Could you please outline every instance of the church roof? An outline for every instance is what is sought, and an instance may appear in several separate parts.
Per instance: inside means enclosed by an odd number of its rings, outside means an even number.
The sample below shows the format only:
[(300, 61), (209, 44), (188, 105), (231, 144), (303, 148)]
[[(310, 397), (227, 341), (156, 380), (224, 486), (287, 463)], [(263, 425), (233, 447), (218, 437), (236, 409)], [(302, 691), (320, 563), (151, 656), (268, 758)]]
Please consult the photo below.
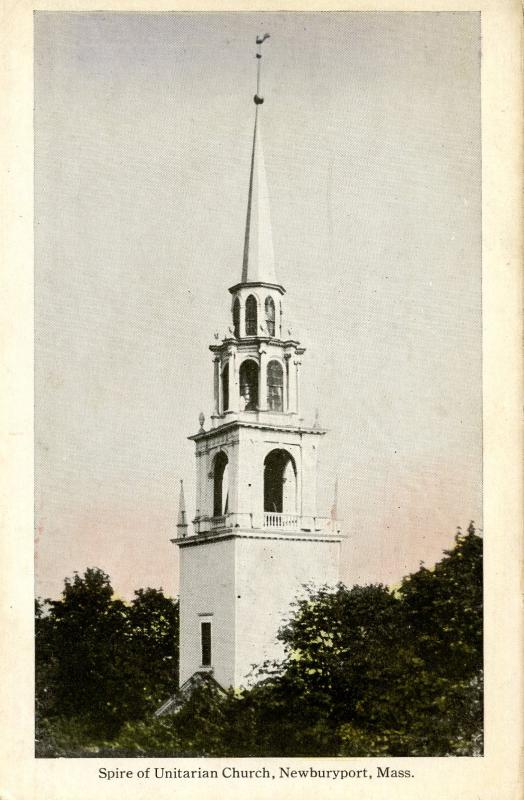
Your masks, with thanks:
[(155, 717), (164, 716), (170, 714), (176, 714), (189, 699), (195, 690), (203, 686), (208, 686), (212, 688), (220, 695), (225, 696), (226, 693), (222, 686), (218, 683), (211, 673), (207, 671), (196, 671), (190, 678), (186, 680), (178, 690), (153, 713)]

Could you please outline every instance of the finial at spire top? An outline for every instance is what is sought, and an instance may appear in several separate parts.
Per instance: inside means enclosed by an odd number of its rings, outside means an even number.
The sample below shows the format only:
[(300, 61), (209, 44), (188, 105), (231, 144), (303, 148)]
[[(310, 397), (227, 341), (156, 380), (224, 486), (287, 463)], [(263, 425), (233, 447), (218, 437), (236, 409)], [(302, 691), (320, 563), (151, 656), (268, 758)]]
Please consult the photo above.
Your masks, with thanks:
[(256, 43), (258, 47), (256, 55), (257, 61), (257, 88), (256, 93), (254, 97), (254, 102), (257, 106), (264, 102), (264, 98), (261, 95), (261, 90), (260, 86), (261, 82), (261, 62), (262, 56), (261, 47), (266, 39), (270, 38), (270, 33), (266, 33), (256, 37)]

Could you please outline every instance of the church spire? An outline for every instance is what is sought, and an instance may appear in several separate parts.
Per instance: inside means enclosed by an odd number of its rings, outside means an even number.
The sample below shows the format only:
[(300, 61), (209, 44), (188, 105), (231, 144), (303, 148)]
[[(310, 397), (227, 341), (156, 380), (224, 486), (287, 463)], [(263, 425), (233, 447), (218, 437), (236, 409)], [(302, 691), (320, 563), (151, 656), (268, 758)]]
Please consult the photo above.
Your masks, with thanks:
[(242, 274), (242, 283), (254, 283), (259, 282), (277, 284), (275, 272), (273, 246), (269, 205), (269, 198), (264, 159), (261, 136), (261, 109), (264, 99), (261, 93), (261, 62), (262, 56), (261, 47), (264, 41), (270, 36), (266, 34), (257, 37), (257, 90), (254, 97), (255, 115), (248, 198)]

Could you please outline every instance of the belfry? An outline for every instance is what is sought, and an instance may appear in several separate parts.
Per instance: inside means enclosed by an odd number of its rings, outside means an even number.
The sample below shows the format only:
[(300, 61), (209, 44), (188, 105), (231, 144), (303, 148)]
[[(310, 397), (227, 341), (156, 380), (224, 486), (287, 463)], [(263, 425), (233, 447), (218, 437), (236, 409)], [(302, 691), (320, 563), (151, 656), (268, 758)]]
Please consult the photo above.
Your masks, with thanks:
[(318, 424), (304, 426), (300, 408), (300, 366), (305, 350), (291, 334), (286, 312), (285, 289), (277, 279), (271, 229), (269, 198), (262, 146), (261, 116), (264, 102), (260, 85), (262, 44), (268, 36), (257, 37), (257, 91), (254, 97), (254, 123), (241, 280), (231, 287), (231, 322), (227, 335), (210, 346), (214, 367), (214, 411), (208, 431), (201, 414), (199, 431), (189, 438), (196, 443), (196, 512), (191, 533), (188, 529), (182, 492), (176, 543), (180, 550), (180, 685), (198, 673), (210, 673), (222, 687), (247, 685), (252, 667), (283, 654), (276, 634), (303, 585), (333, 585), (338, 581), (341, 534), (339, 523), (331, 516), (321, 516), (316, 508), (318, 449), (325, 432)]

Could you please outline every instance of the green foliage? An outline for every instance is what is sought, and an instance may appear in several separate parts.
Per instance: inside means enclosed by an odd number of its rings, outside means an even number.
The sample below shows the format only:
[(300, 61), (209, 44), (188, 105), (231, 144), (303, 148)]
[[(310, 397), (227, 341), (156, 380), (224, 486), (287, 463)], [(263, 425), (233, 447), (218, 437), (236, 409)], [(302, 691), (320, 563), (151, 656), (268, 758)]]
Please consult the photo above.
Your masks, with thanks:
[(336, 755), (338, 751), (338, 742), (335, 731), (329, 717), (329, 698), (319, 687), (311, 689), (307, 680), (295, 672), (289, 673), (285, 669), (281, 675), (272, 677), (266, 681), (256, 685), (249, 691), (245, 691), (239, 700), (242, 712), (251, 714), (252, 733), (250, 739), (245, 738), (243, 755), (262, 756), (293, 756)]
[(327, 714), (335, 720), (350, 714), (353, 719), (359, 719), (364, 693), (369, 690), (381, 694), (391, 681), (394, 669), (390, 653), (398, 646), (399, 630), (402, 626), (403, 611), (401, 602), (383, 585), (356, 586), (349, 590), (340, 584), (336, 592), (321, 590), (299, 603), (293, 618), (280, 635), (287, 648), (286, 672), (295, 682), (303, 687), (305, 695), (312, 693), (323, 700)]
[(431, 571), (423, 567), (403, 580), (400, 592), (406, 610), (408, 623), (416, 638), (419, 652), (426, 662), (444, 674), (468, 676), (477, 674), (482, 667), (483, 638), (482, 611), (483, 607), (482, 574), (482, 539), (476, 535), (473, 522), (465, 535), (458, 529), (453, 550), (445, 552), (444, 558)]
[(62, 601), (37, 606), (38, 705), (43, 722), (39, 727), (42, 755), (65, 755), (72, 750), (89, 756), (90, 749), (110, 755), (163, 756), (399, 756), (478, 755), (482, 753), (482, 541), (471, 524), (464, 535), (459, 529), (454, 546), (431, 571), (423, 566), (405, 579), (395, 592), (382, 585), (316, 590), (295, 603), (290, 620), (278, 634), (286, 650), (282, 663), (267, 663), (258, 668), (258, 682), (250, 689), (222, 694), (208, 684), (197, 688), (177, 714), (156, 719), (150, 713), (174, 691), (178, 606), (153, 589), (140, 590), (129, 607), (113, 599), (108, 577), (96, 569), (67, 582)]
[(129, 626), (127, 630), (126, 647), (123, 659), (121, 679), (130, 683), (134, 688), (131, 708), (126, 719), (141, 718), (152, 709), (156, 710), (167, 697), (172, 694), (178, 683), (178, 631), (179, 617), (178, 602), (165, 597), (162, 591), (150, 588), (137, 590), (128, 611)]
[(121, 750), (138, 755), (185, 756), (209, 756), (220, 757), (231, 753), (232, 743), (236, 741), (240, 746), (242, 731), (237, 727), (239, 706), (239, 702), (232, 691), (223, 695), (212, 686), (203, 685), (195, 689), (183, 707), (175, 714), (124, 725), (113, 744), (116, 750)]
[(147, 756), (151, 757), (160, 756), (178, 756), (183, 754), (183, 744), (173, 723), (173, 717), (167, 716), (158, 718), (152, 717), (145, 720), (126, 722), (113, 742), (112, 746), (116, 752), (123, 751), (134, 757)]
[(152, 712), (177, 684), (178, 638), (178, 603), (164, 596), (162, 592), (154, 589), (139, 590), (130, 606), (114, 597), (109, 577), (100, 569), (88, 569), (82, 578), (76, 573), (72, 579), (66, 579), (61, 600), (37, 602), (35, 628), (36, 638), (36, 693), (37, 735), (52, 748), (51, 739), (60, 748), (68, 738), (77, 745), (91, 741), (102, 741), (115, 735), (126, 720), (139, 719)]
[(92, 718), (73, 716), (69, 717), (57, 716), (55, 717), (37, 717), (36, 748), (36, 756), (41, 757), (67, 757), (72, 755), (86, 757), (99, 755), (101, 748), (107, 745), (94, 724)]

